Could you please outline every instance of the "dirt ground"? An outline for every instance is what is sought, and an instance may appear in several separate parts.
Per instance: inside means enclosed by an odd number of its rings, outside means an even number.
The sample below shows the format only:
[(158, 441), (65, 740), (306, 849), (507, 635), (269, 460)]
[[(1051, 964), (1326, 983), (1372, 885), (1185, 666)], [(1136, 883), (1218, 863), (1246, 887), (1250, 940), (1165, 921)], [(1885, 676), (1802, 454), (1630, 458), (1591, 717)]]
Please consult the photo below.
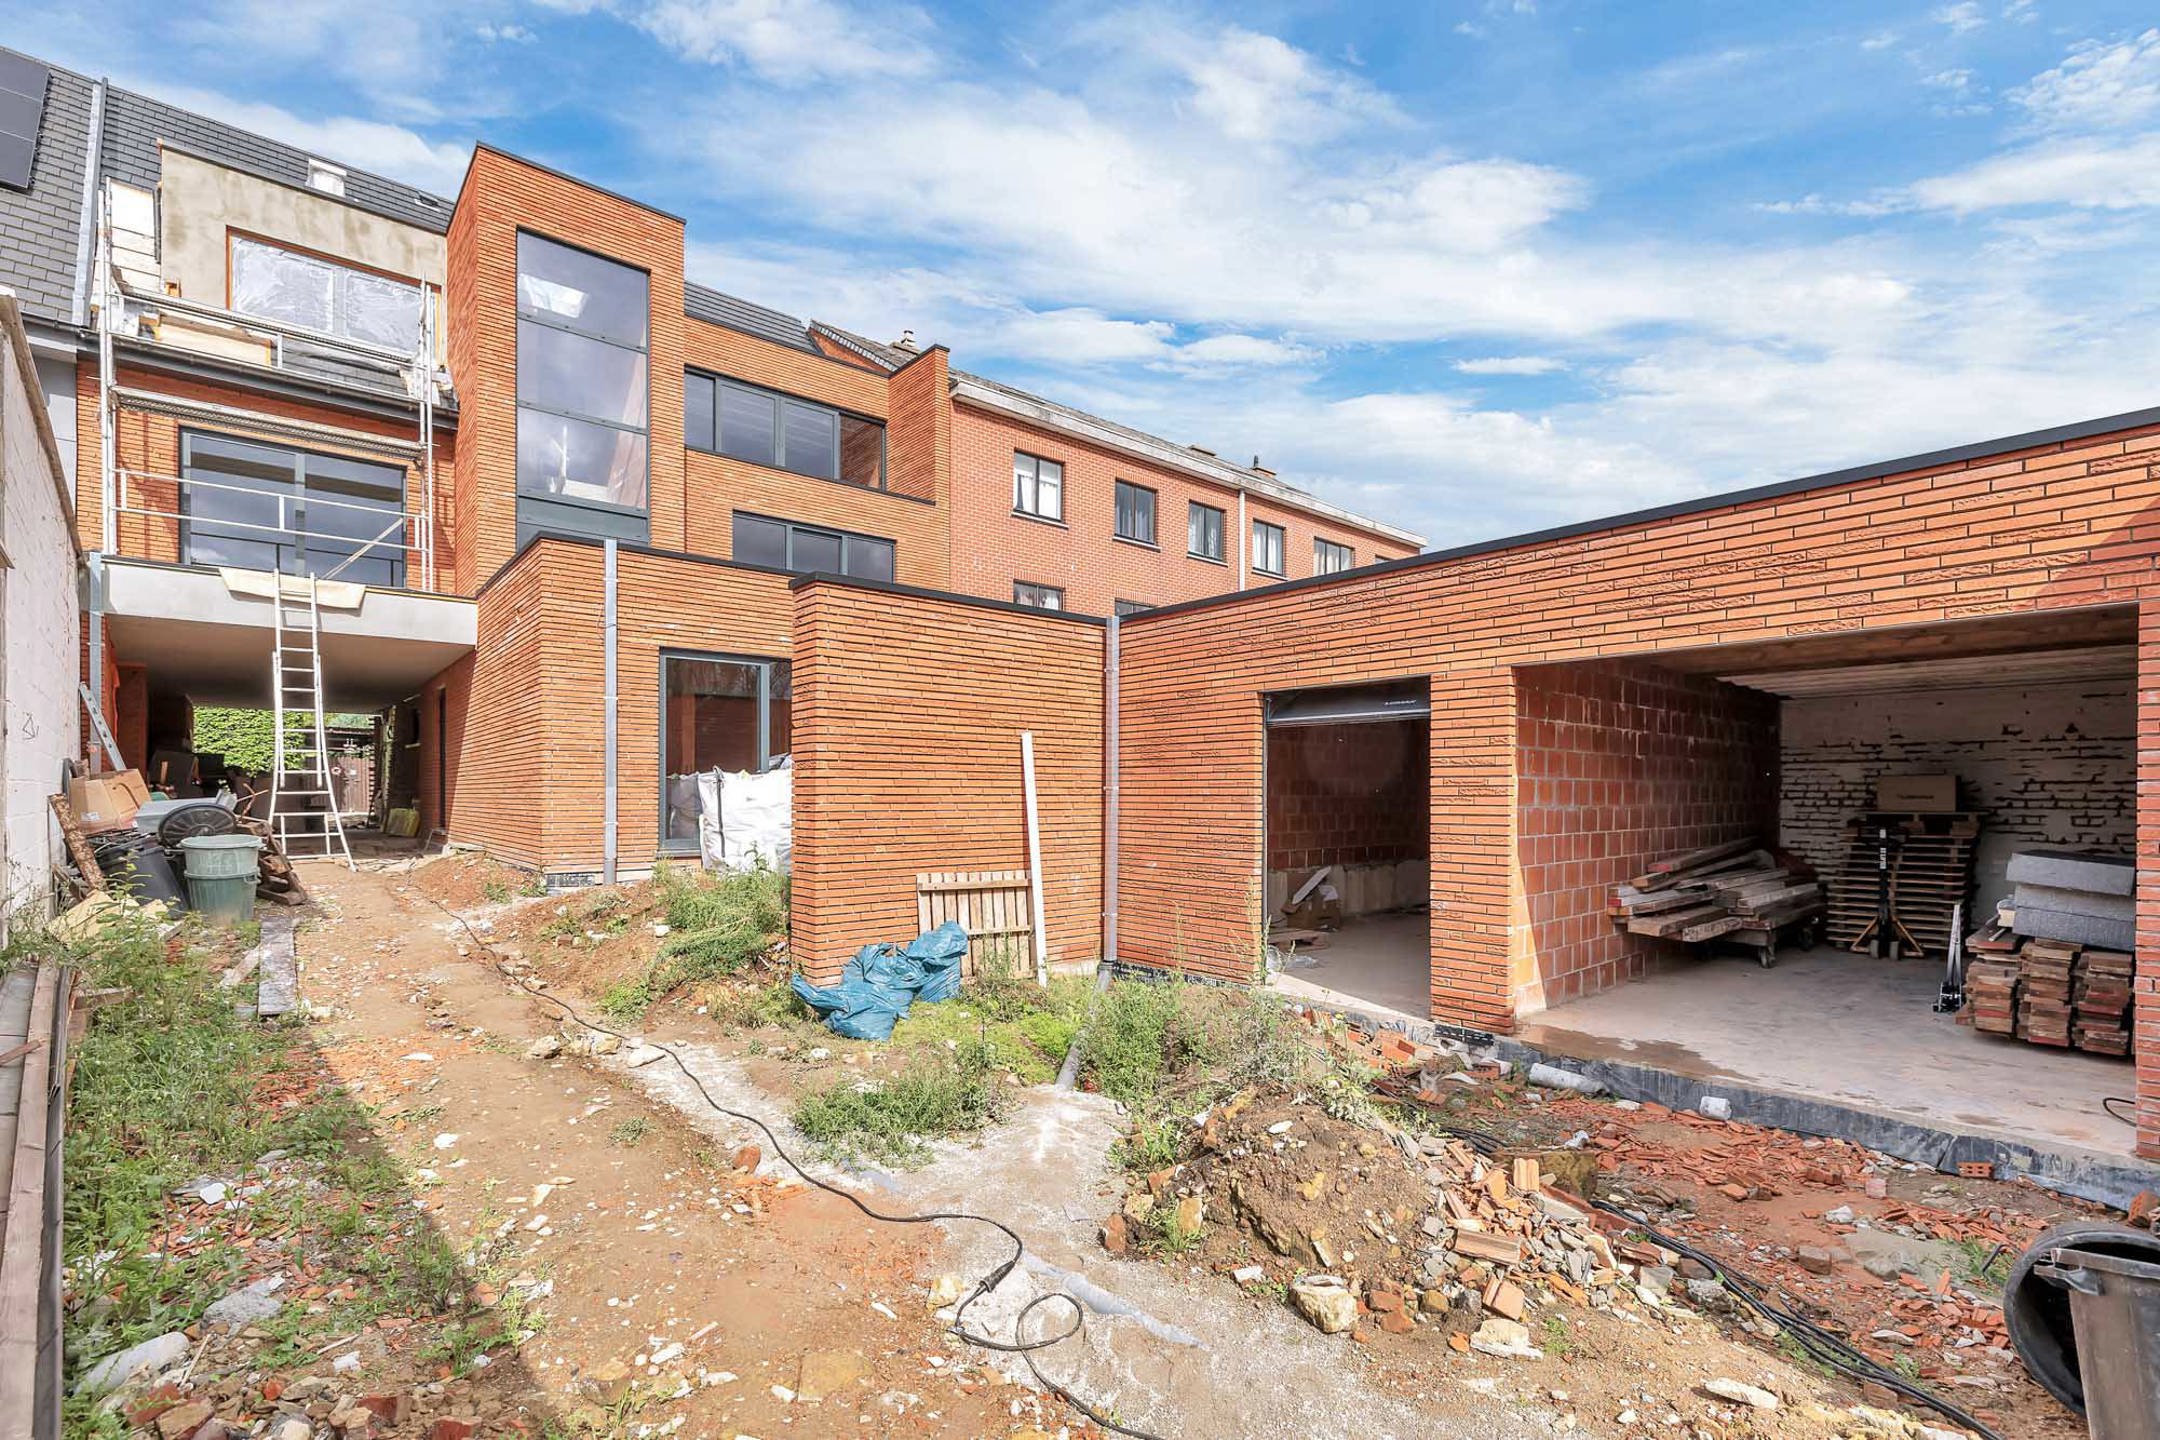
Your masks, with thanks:
[[(487, 1434), (1071, 1436), (1102, 1434), (1031, 1383), (1017, 1359), (960, 1345), (935, 1309), (946, 1276), (977, 1277), (1009, 1255), (1009, 1243), (984, 1225), (886, 1226), (796, 1179), (746, 1126), (714, 1113), (683, 1071), (637, 1042), (667, 1044), (719, 1103), (783, 1125), (792, 1095), (866, 1057), (836, 1042), (812, 1063), (799, 1035), (729, 1029), (691, 1004), (662, 1007), (618, 1054), (531, 1057), (535, 1039), (584, 1033), (497, 971), (490, 945), (517, 955), (535, 980), (595, 1017), (594, 995), (652, 952), (651, 915), (630, 906), (609, 926), (569, 936), (563, 898), (525, 895), (517, 872), (459, 858), (308, 870), (322, 915), (299, 935), (304, 995), (327, 1013), (311, 1029), (326, 1072), (376, 1111), (378, 1138), (419, 1177), (414, 1203), (454, 1241), (495, 1237), (490, 1274), (532, 1299), (535, 1334), (475, 1373), (465, 1402)], [(1027, 1259), (966, 1316), (969, 1327), (1007, 1339), (1022, 1305), (1052, 1290), (1078, 1295), (1088, 1307), (1084, 1332), (1042, 1356), (1043, 1369), (1115, 1418), (1167, 1436), (1515, 1437), (1676, 1435), (1713, 1440), (1925, 1433), (1754, 1337), (1680, 1306), (1621, 1314), (1558, 1305), (1528, 1317), (1542, 1360), (1456, 1352), (1440, 1328), (1323, 1336), (1292, 1312), (1276, 1287), (1294, 1268), (1272, 1260), (1264, 1285), (1229, 1278), (1258, 1257), (1237, 1228), (1217, 1223), (1192, 1252), (1160, 1258), (1106, 1255), (1098, 1234), (1128, 1188), (1110, 1155), (1125, 1122), (1108, 1100), (1041, 1087), (1018, 1092), (1012, 1116), (974, 1143), (939, 1143), (928, 1165), (900, 1172), (812, 1167), (882, 1209), (962, 1208), (1002, 1218), (1026, 1238)], [(1928, 1273), (1998, 1232), (2014, 1248), (2061, 1209), (2036, 1190), (1892, 1173), (1882, 1198), (1865, 1195), (1867, 1160), (1802, 1150), (1822, 1180), (1791, 1183), (1788, 1154), (1739, 1201), (1706, 1182), (1719, 1159), (1754, 1154), (1766, 1141), (1587, 1100), (1530, 1101), (1497, 1083), (1468, 1094), (1454, 1118), (1548, 1143), (1588, 1130), (1611, 1180), (1677, 1232), (1865, 1339), (1877, 1328), (1914, 1329), (1937, 1343), (1866, 1342), (2019, 1437), (2067, 1440), (2079, 1427), (2002, 1357), (1977, 1281)], [(360, 1375), (311, 1372), (358, 1393), (429, 1383), (410, 1341), (394, 1329), (363, 1337)], [(1859, 1265), (1869, 1243), (1920, 1238), (1910, 1278), (1880, 1279)], [(1741, 1380), (1780, 1397), (1777, 1410), (1754, 1410), (1704, 1393), (1709, 1379)], [(1802, 1243), (1834, 1251), (1833, 1274), (1817, 1277), (1793, 1260)], [(1031, 1336), (1072, 1312), (1053, 1300), (1028, 1321)], [(1838, 1226), (1822, 1216), (1849, 1202), (1867, 1226)], [(381, 1435), (430, 1434), (421, 1411)], [(1391, 1221), (1382, 1191), (1357, 1203)]]

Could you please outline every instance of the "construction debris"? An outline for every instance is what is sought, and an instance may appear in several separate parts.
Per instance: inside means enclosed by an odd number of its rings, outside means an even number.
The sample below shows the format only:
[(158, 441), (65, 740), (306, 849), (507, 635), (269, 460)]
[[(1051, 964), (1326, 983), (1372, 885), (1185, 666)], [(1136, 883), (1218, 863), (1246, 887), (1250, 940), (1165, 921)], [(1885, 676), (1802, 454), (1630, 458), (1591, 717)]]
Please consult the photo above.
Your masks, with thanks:
[(1696, 943), (1732, 936), (1761, 946), (1781, 931), (1811, 921), (1824, 911), (1823, 889), (1805, 863), (1758, 848), (1753, 840), (1740, 840), (1668, 857), (1613, 890), (1610, 913), (1631, 934)]
[(2131, 1011), (2135, 956), (2127, 952), (2084, 947), (2050, 939), (2027, 939), (2011, 954), (1976, 955), (1966, 974), (1967, 1007), (1958, 1019), (1983, 1033), (1998, 1034), (2057, 1048), (2075, 1047), (2093, 1053), (2127, 1057), (2131, 1047)]

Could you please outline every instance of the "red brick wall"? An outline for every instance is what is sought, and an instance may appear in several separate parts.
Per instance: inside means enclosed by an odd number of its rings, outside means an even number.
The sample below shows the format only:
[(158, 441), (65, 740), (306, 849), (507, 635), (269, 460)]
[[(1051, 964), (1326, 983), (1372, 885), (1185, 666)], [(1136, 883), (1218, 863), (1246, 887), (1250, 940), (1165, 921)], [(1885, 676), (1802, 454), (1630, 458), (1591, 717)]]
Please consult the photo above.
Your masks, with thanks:
[(950, 398), (948, 358), (945, 347), (935, 345), (890, 377), (890, 427), (888, 437), (888, 484), (894, 493), (928, 501), (944, 501), (951, 494), (949, 479), (955, 448), (955, 408)]
[(1019, 734), (1035, 734), (1047, 923), (1052, 963), (1091, 960), (1100, 946), (1104, 629), (1084, 621), (820, 581), (795, 590), (795, 787), (793, 955), (811, 975), (828, 979), (864, 943), (914, 938), (917, 926), (916, 877), (923, 872), (1022, 869), (1028, 864)]
[[(1436, 1016), (1495, 1029), (1513, 1026), (1517, 991), (1537, 978), (1536, 957), (1516, 950), (1517, 851), (1515, 667), (2031, 613), (2040, 610), (2134, 602), (2160, 588), (2160, 427), (2149, 426), (1964, 458), (1910, 471), (1330, 583), (1128, 621), (1123, 629), (1121, 943), (1126, 960), (1167, 964), (1181, 959), (1232, 977), (1250, 973), (1249, 881), (1261, 866), (1260, 696), (1268, 691), (1421, 674), (1433, 677), (1432, 903), (1432, 994)], [(2142, 886), (2146, 997), (2160, 980), (2160, 900), (2149, 877)], [(2160, 819), (2148, 794), (2140, 848), (2160, 862)], [(2144, 731), (2148, 752), (2160, 752), (2160, 717), (2147, 693)], [(2147, 1053), (2158, 1017), (2146, 998)], [(2144, 1148), (2160, 1156), (2160, 1134), (2147, 1130)]]
[[(467, 655), (426, 683), (418, 697), (419, 744), (415, 800), (420, 816), (419, 834), (424, 838), (439, 829), (449, 829), (448, 817), (459, 813), (459, 764), (464, 748), (467, 719), (470, 712), (475, 657)], [(407, 743), (409, 737), (400, 736), (398, 743)]]
[(2139, 1155), (2160, 1160), (2160, 786), (2151, 782), (2160, 775), (2160, 596), (2139, 604), (2138, 665), (2137, 905), (2136, 951), (2138, 956), (2134, 1006), (2134, 1046)]
[[(1238, 589), (1241, 557), (1249, 553), (1249, 520), (1264, 519), (1284, 526), (1287, 579), (1313, 575), (1315, 534), (1351, 545), (1358, 564), (1409, 554), (1412, 547), (1353, 529), (1259, 497), (1248, 497), (1246, 528), (1240, 528), (1236, 491), (962, 404), (949, 406), (953, 424), (952, 589), (1010, 602), (1015, 580), (1063, 588), (1067, 610), (1105, 616), (1119, 599), (1157, 606)], [(1013, 456), (1018, 450), (1064, 463), (1064, 519), (1060, 525), (1013, 513)], [(1157, 546), (1151, 547), (1115, 538), (1114, 486), (1119, 478), (1157, 491)], [(1188, 502), (1195, 500), (1225, 511), (1225, 564), (1190, 557), (1187, 550)], [(1252, 575), (1251, 586), (1271, 583), (1270, 577)]]
[(1280, 870), (1331, 864), (1362, 864), (1423, 858), (1427, 826), (1428, 779), (1427, 726), (1421, 721), (1285, 727), (1269, 731), (1267, 745), (1269, 869)]
[(1513, 997), (1518, 1012), (1567, 1001), (1640, 975), (1660, 942), (1617, 931), (1607, 912), (1611, 888), (1664, 856), (1745, 837), (1774, 841), (1777, 815), (1778, 703), (1774, 696), (1637, 662), (1600, 661), (1516, 671), (1516, 853), (1520, 904), (1514, 949), (1535, 968)]

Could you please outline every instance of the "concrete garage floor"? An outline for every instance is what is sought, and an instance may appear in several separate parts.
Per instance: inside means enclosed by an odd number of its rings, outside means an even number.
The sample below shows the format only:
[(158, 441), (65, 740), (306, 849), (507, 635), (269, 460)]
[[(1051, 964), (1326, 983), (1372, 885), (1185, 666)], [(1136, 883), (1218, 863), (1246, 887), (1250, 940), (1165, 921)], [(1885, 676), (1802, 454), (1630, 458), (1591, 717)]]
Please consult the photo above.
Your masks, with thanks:
[(1685, 962), (1641, 980), (1525, 1018), (1516, 1037), (1548, 1053), (1588, 1060), (1615, 1060), (1837, 1101), (1944, 1128), (2043, 1145), (2072, 1145), (2124, 1157), (2133, 1153), (2134, 1129), (2104, 1113), (2101, 1098), (2133, 1094), (2134, 1068), (2128, 1061), (1983, 1035), (1930, 1011), (1942, 978), (1939, 964), (1891, 962), (1824, 947), (1784, 952), (1768, 971), (1740, 957)]
[(1423, 1022), (1431, 1019), (1428, 913), (1372, 915), (1352, 920), (1331, 935), (1325, 948), (1298, 953), (1297, 963), (1279, 973), (1272, 984), (1283, 993), (1328, 1007), (1356, 1009), (1379, 1018)]

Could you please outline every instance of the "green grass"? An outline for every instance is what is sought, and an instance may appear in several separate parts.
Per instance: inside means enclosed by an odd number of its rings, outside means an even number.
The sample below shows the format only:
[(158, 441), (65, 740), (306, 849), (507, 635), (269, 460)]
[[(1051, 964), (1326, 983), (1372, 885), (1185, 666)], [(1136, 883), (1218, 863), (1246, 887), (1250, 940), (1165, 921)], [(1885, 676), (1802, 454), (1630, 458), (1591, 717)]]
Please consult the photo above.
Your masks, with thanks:
[(1572, 1358), (1576, 1349), (1566, 1321), (1562, 1316), (1555, 1314), (1546, 1317), (1540, 1329), (1540, 1347), (1549, 1357), (1564, 1360)]
[(1027, 981), (991, 976), (969, 981), (959, 998), (950, 1001), (915, 1004), (895, 1027), (890, 1044), (902, 1051), (974, 1041), (987, 1046), (995, 1064), (1018, 1075), (1027, 1085), (1046, 1083), (1057, 1075), (1084, 1013), (1088, 984), (1078, 977), (1058, 977), (1046, 988)]
[[(745, 872), (687, 873), (664, 867), (656, 876), (664, 920), (671, 930), (644, 971), (608, 987), (600, 998), (601, 1007), (616, 1018), (636, 1018), (660, 1000), (691, 984), (741, 975), (762, 960), (788, 931), (788, 877), (761, 866)], [(577, 929), (592, 928), (596, 912), (589, 908), (578, 920)]]
[(651, 1132), (651, 1122), (645, 1116), (632, 1116), (616, 1123), (609, 1132), (609, 1138), (615, 1144), (627, 1147), (635, 1147)]
[(1004, 1069), (987, 1043), (971, 1038), (952, 1047), (930, 1046), (911, 1055), (900, 1074), (881, 1082), (842, 1081), (802, 1098), (791, 1117), (797, 1129), (829, 1156), (897, 1164), (919, 1163), (928, 1157), (928, 1139), (980, 1132), (1004, 1110)]

